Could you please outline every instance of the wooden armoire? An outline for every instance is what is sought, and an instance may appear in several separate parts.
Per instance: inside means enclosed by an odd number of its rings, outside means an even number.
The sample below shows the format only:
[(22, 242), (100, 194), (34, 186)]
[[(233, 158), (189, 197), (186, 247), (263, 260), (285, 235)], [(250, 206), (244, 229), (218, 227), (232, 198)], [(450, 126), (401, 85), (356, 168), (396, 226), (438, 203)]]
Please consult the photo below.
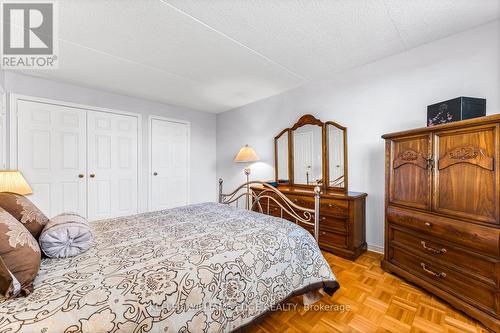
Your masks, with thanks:
[(500, 162), (499, 158), (500, 140), (500, 114), (480, 118), (384, 135), (386, 142), (386, 179), (385, 254), (382, 266), (385, 270), (396, 274), (420, 286), (480, 321), (486, 326), (496, 332), (500, 331), (500, 231), (499, 227), (500, 193)]

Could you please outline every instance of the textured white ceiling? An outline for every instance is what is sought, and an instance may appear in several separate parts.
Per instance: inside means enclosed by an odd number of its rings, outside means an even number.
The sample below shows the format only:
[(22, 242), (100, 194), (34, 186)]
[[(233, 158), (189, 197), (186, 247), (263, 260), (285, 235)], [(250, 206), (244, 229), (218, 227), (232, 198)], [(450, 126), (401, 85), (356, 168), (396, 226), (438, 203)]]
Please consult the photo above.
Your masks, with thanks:
[(59, 4), (60, 66), (58, 70), (30, 71), (31, 74), (163, 102), (180, 105), (211, 112), (220, 112), (289, 90), (310, 80), (323, 79), (335, 73), (383, 58), (499, 18), (500, 14), (500, 0), (253, 0), (105, 0), (60, 0)]

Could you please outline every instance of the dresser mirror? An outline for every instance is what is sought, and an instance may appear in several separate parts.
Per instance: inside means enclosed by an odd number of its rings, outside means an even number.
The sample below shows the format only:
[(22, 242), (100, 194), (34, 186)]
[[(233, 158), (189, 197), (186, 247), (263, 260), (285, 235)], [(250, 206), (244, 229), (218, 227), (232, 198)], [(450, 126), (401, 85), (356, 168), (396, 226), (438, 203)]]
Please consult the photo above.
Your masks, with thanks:
[(346, 128), (333, 122), (326, 122), (327, 151), (328, 153), (328, 168), (329, 182), (328, 187), (333, 188), (342, 188), (346, 187), (346, 180), (347, 166), (345, 153), (346, 147)]
[(282, 182), (289, 182), (289, 130), (285, 129), (279, 134), (275, 138), (275, 153), (276, 167), (275, 172), (276, 180)]
[(309, 187), (320, 186), (328, 190), (347, 192), (347, 155), (346, 128), (332, 121), (323, 122), (311, 115), (303, 115), (292, 127), (282, 130), (275, 138), (275, 170), (276, 180), (281, 183), (288, 183), (300, 187)]
[(292, 131), (293, 143), (293, 182), (297, 185), (323, 185), (323, 126), (306, 124), (297, 128)]

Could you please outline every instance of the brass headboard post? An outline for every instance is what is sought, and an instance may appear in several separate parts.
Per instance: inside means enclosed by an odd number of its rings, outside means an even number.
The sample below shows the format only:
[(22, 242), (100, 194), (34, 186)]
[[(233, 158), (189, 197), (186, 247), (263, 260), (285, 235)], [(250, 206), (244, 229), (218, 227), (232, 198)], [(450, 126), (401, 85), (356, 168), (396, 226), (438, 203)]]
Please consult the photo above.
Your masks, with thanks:
[(218, 202), (221, 203), (222, 203), (223, 199), (222, 190), (223, 192), (222, 186), (223, 188), (223, 179), (221, 178), (219, 178), (219, 195)]
[(317, 243), (319, 243), (319, 220), (320, 200), (320, 193), (321, 191), (319, 185), (314, 188), (315, 205), (314, 212), (315, 210), (314, 221), (314, 235)]

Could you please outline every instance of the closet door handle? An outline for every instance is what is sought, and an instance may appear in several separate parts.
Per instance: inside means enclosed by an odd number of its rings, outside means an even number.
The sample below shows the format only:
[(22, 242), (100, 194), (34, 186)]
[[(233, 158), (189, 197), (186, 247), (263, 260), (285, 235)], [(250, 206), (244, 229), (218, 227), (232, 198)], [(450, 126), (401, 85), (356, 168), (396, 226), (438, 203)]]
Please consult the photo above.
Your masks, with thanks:
[(95, 178), (95, 174), (90, 174), (90, 178)]
[(153, 176), (157, 176), (158, 174), (159, 173), (155, 172), (154, 171)]
[(84, 178), (84, 174), (80, 174), (79, 173), (78, 178)]

